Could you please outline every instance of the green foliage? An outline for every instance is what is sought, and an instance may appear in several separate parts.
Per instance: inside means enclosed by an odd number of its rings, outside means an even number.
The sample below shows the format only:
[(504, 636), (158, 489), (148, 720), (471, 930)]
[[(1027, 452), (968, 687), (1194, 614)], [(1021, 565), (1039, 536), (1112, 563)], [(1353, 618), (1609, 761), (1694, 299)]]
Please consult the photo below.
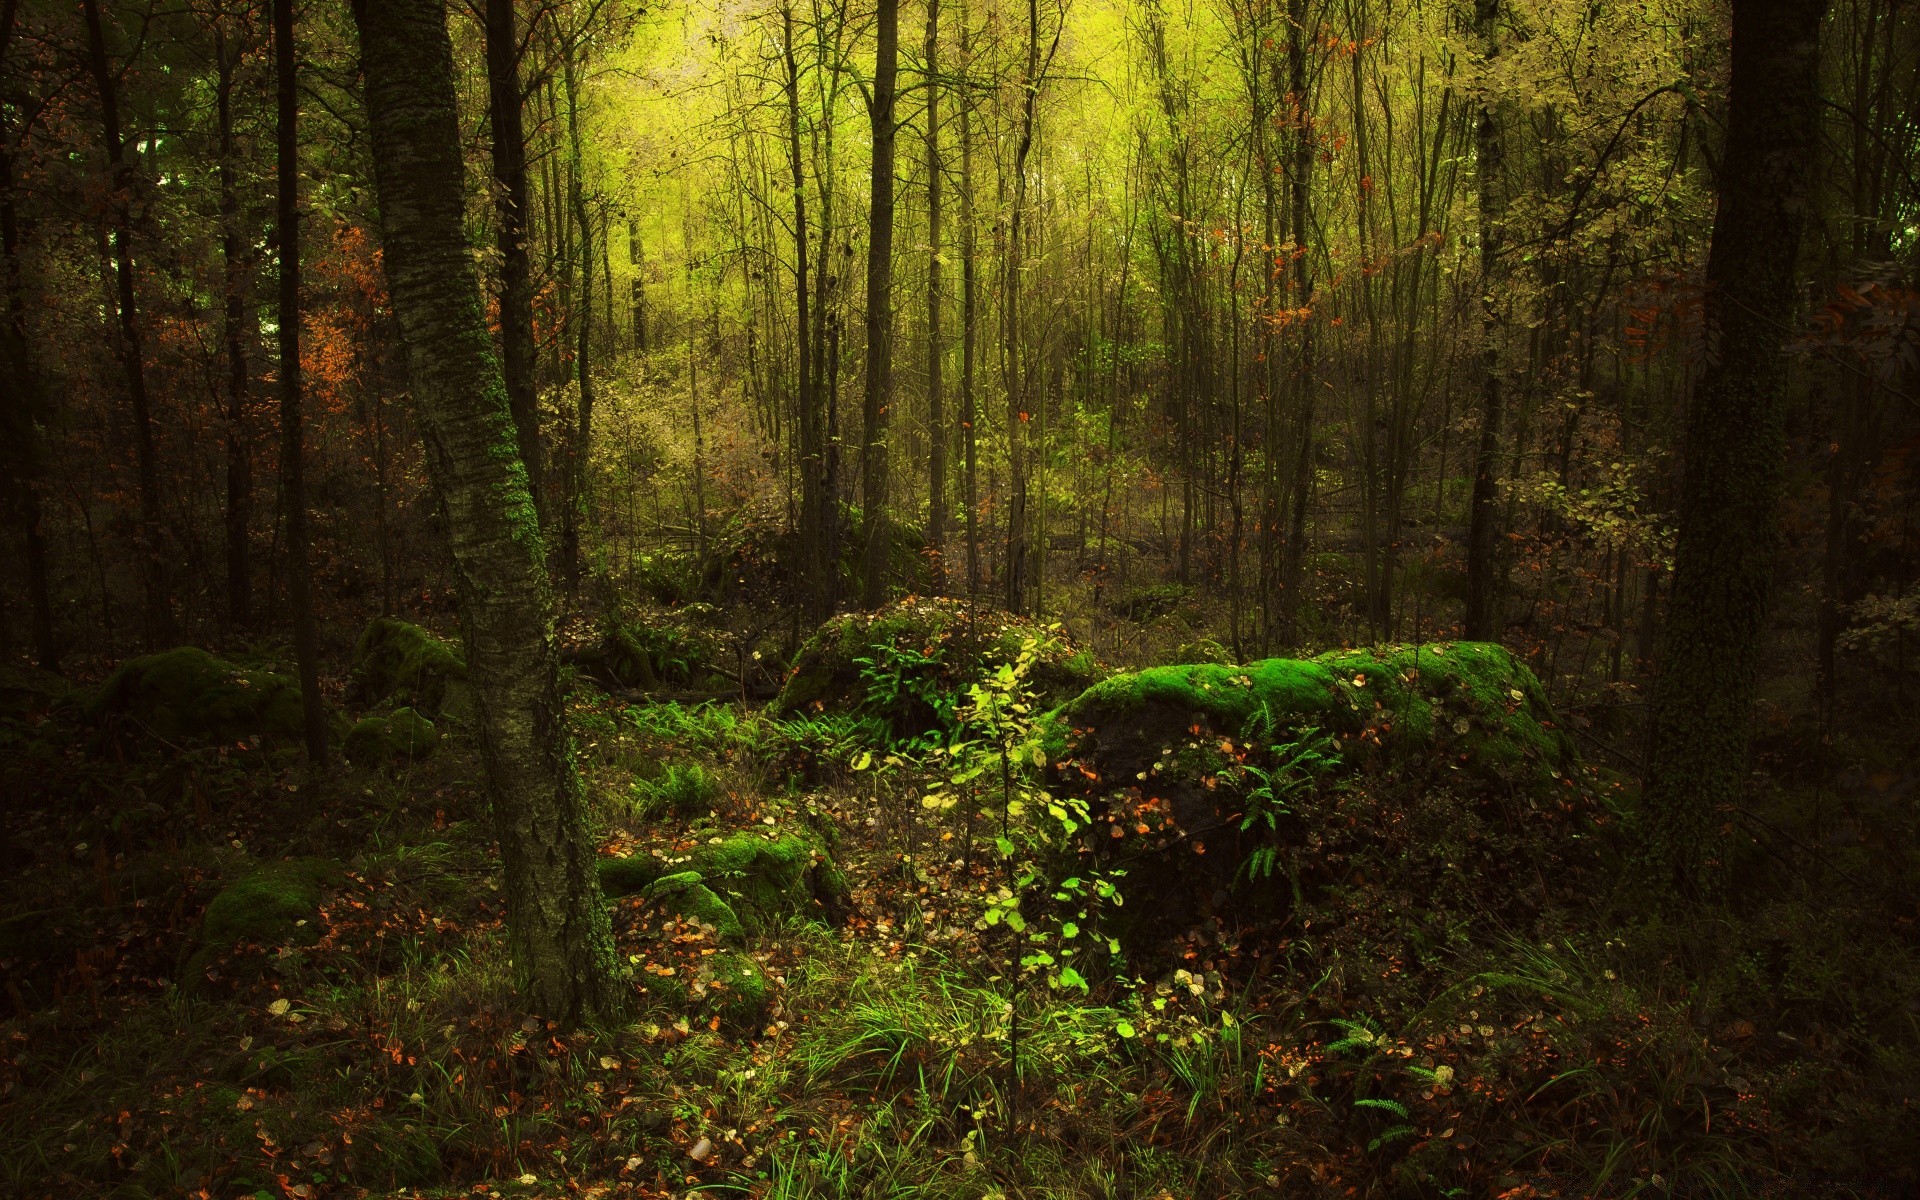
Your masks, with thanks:
[(633, 688), (650, 688), (666, 684), (690, 684), (706, 674), (711, 660), (710, 647), (702, 640), (671, 624), (629, 621), (615, 615), (604, 620), (602, 636), (602, 652), (608, 673), (621, 685)]
[(702, 874), (695, 869), (664, 876), (653, 881), (645, 890), (646, 899), (662, 910), (699, 923), (719, 941), (729, 943), (738, 942), (744, 935), (745, 930), (735, 910), (704, 884)]
[(712, 807), (723, 794), (719, 782), (711, 772), (697, 762), (667, 764), (659, 776), (651, 779), (637, 777), (630, 787), (636, 815), (643, 817), (656, 812), (663, 812), (682, 817), (704, 813)]

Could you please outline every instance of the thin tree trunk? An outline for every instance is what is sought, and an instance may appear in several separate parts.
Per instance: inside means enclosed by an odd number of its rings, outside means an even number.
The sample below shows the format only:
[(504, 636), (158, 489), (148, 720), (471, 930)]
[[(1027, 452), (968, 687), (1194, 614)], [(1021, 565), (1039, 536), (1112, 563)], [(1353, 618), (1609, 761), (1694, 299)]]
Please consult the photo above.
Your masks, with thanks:
[(1288, 0), (1288, 93), (1292, 107), (1292, 152), (1289, 164), (1290, 233), (1294, 305), (1306, 314), (1299, 324), (1299, 347), (1294, 381), (1296, 429), (1291, 456), (1292, 476), (1288, 507), (1288, 532), (1282, 558), (1282, 643), (1296, 646), (1300, 637), (1300, 617), (1304, 602), (1307, 514), (1312, 495), (1315, 417), (1318, 394), (1318, 368), (1315, 337), (1320, 314), (1312, 312), (1314, 277), (1306, 249), (1310, 235), (1310, 192), (1315, 133), (1306, 54), (1307, 39), (1312, 35), (1306, 24), (1306, 0)]
[[(960, 187), (962, 280), (962, 343), (961, 418), (964, 470), (967, 594), (970, 605), (976, 596), (980, 583), (978, 513), (979, 499), (978, 486), (975, 381), (977, 337), (977, 246), (973, 200), (971, 96), (963, 92), (959, 106), (962, 167)], [(971, 68), (970, 15), (966, 0), (962, 0), (959, 40), (962, 76), (969, 77)]]
[(384, 268), (407, 350), (412, 389), (452, 552), (470, 680), (476, 694), (481, 753), (503, 866), (511, 956), (516, 979), (532, 1011), (567, 1024), (615, 1017), (625, 1009), (626, 992), (594, 868), (594, 851), (562, 701), (550, 592), (540, 530), (517, 445), (510, 404), (493, 352), (465, 234), (463, 165), (451, 46), (443, 0), (356, 0), (375, 179), (384, 229)]
[(1475, 26), (1484, 62), (1476, 140), (1480, 250), (1481, 330), (1481, 421), (1475, 463), (1467, 549), (1467, 595), (1463, 631), (1468, 639), (1491, 640), (1499, 635), (1496, 567), (1497, 464), (1503, 416), (1500, 272), (1503, 210), (1501, 173), (1505, 155), (1494, 95), (1487, 77), (1500, 49), (1500, 0), (1475, 0)]
[(537, 508), (541, 507), (543, 451), (540, 436), (535, 369), (531, 274), (526, 227), (530, 210), (520, 64), (520, 45), (515, 0), (486, 0), (485, 26), (494, 204), (497, 223), (496, 244), (500, 257), (499, 323), (503, 373), (515, 425), (517, 442)]
[(302, 694), (305, 743), (308, 761), (315, 770), (325, 767), (328, 755), (326, 714), (319, 691), (317, 641), (311, 593), (310, 536), (304, 484), (301, 346), (297, 63), (293, 38), (293, 0), (272, 0), (277, 92), (277, 219), (279, 250), (278, 313), (280, 359), (281, 477), (288, 550), (287, 572), (297, 670)]
[(1712, 900), (1726, 884), (1727, 841), (1747, 782), (1752, 693), (1765, 639), (1765, 612), (1775, 562), (1776, 514), (1784, 468), (1787, 360), (1783, 351), (1796, 311), (1796, 262), (1808, 200), (1817, 108), (1817, 37), (1825, 0), (1735, 0), (1726, 142), (1707, 275), (1705, 319), (1712, 351), (1689, 405), (1682, 449), (1683, 467), (1672, 592), (1655, 686), (1645, 808), (1650, 820), (1645, 855), (1650, 884), (1682, 899)]
[(569, 211), (579, 235), (574, 258), (579, 264), (580, 287), (572, 314), (577, 320), (576, 338), (577, 426), (571, 450), (565, 513), (562, 520), (562, 576), (569, 599), (577, 595), (581, 573), (580, 526), (584, 520), (589, 478), (593, 414), (595, 399), (591, 369), (591, 347), (593, 275), (592, 226), (584, 180), (585, 167), (578, 111), (579, 99), (576, 58), (579, 52), (578, 37), (569, 36), (562, 45), (562, 67), (569, 153)]
[(143, 590), (143, 638), (148, 649), (157, 649), (173, 636), (173, 614), (161, 539), (159, 479), (136, 297), (136, 282), (130, 242), (134, 180), (133, 166), (126, 160), (119, 119), (117, 86), (108, 58), (99, 0), (82, 0), (87, 29), (89, 60), (101, 107), (103, 142), (111, 174), (113, 195), (109, 208), (109, 240), (115, 278), (115, 301), (121, 336), (120, 351), (133, 421), (139, 498), (137, 546)]
[(941, 330), (941, 311), (944, 298), (941, 273), (943, 164), (940, 146), (940, 97), (938, 25), (940, 0), (927, 0), (925, 43), (926, 85), (928, 89), (926, 127), (928, 231), (928, 342), (929, 502), (927, 536), (932, 562), (934, 593), (945, 591), (946, 575), (944, 555), (947, 491), (947, 443), (942, 375), (944, 347)]
[[(36, 660), (43, 669), (57, 672), (61, 660), (54, 627), (41, 496), (45, 469), (41, 439), (48, 398), (32, 350), (27, 320), (18, 215), (15, 202), (14, 137), (25, 133), (0, 126), (0, 249), (4, 254), (4, 281), (7, 319), (0, 362), (12, 377), (15, 400), (0, 417), (0, 430), (5, 433), (8, 477), (0, 482), (13, 506), (21, 534), (31, 617), (31, 635)], [(0, 10), (0, 65), (4, 65), (13, 40), (18, 0), (6, 0)]]
[(244, 273), (246, 261), (234, 162), (233, 103), (234, 75), (242, 56), (238, 47), (229, 48), (223, 13), (217, 20), (215, 43), (219, 157), (218, 178), (223, 274), (223, 332), (227, 366), (227, 408), (224, 435), (226, 455), (226, 501), (225, 518), (228, 621), (234, 629), (245, 629), (250, 623), (252, 605), (250, 539), (252, 496), (251, 463), (246, 430), (246, 406), (249, 385), (245, 341)]
[(871, 97), (870, 124), (872, 144), (866, 303), (866, 370), (863, 395), (862, 505), (864, 544), (863, 605), (871, 610), (886, 601), (891, 553), (887, 434), (892, 398), (892, 255), (895, 178), (895, 112), (898, 48), (898, 0), (878, 0), (876, 65)]

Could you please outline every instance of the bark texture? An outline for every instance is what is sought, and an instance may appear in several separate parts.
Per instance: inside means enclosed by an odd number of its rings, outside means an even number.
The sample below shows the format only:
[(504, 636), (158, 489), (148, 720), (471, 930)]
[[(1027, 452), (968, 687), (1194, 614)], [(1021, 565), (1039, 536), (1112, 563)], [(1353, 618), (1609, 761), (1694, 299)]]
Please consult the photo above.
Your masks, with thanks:
[(1796, 263), (1808, 202), (1817, 100), (1817, 35), (1825, 0), (1735, 0), (1727, 133), (1708, 268), (1705, 317), (1709, 358), (1693, 394), (1687, 417), (1673, 587), (1655, 687), (1646, 807), (1649, 833), (1645, 850), (1652, 883), (1685, 900), (1711, 900), (1726, 884), (1726, 846), (1747, 774), (1751, 704), (1775, 559), (1776, 515), (1785, 461), (1786, 361), (1782, 348), (1796, 314)]
[(481, 749), (503, 866), (514, 971), (526, 1002), (537, 1013), (567, 1023), (612, 1017), (624, 1009), (625, 990), (595, 872), (594, 852), (561, 701), (544, 548), (501, 372), (494, 358), (477, 279), (464, 235), (462, 166), (451, 48), (443, 0), (356, 0), (389, 294), (405, 340), (414, 401), (426, 443), (429, 470), (446, 515), (471, 683), (477, 703)]

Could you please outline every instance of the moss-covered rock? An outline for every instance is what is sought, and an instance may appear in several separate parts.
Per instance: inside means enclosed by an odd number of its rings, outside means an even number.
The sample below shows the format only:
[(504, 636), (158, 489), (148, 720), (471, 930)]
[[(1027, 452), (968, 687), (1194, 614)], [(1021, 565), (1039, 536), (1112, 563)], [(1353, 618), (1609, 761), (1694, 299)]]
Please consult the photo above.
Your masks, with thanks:
[(308, 857), (266, 863), (229, 882), (214, 897), (203, 916), (195, 950), (187, 962), (182, 978), (190, 984), (200, 979), (214, 958), (245, 944), (261, 948), (289, 945), (311, 945), (321, 934), (316, 918), (327, 889), (340, 881), (345, 873), (340, 863), (324, 858)]
[(1248, 882), (1255, 853), (1313, 844), (1327, 833), (1313, 827), (1313, 797), (1331, 794), (1366, 771), (1376, 792), (1413, 805), (1440, 796), (1479, 797), (1505, 810), (1517, 796), (1523, 812), (1563, 811), (1578, 763), (1532, 672), (1497, 644), (1459, 643), (1330, 653), (1311, 660), (1270, 659), (1239, 666), (1206, 663), (1159, 667), (1103, 680), (1053, 715), (1049, 750), (1055, 788), (1088, 801), (1098, 835), (1087, 846), (1095, 855), (1126, 859), (1131, 897), (1147, 901), (1143, 911), (1191, 921), (1220, 893)]
[(455, 699), (466, 676), (465, 660), (453, 644), (413, 624), (394, 618), (382, 617), (370, 623), (355, 647), (351, 676), (356, 697), (367, 706), (391, 702), (430, 714), (439, 714)]
[(93, 719), (116, 717), (133, 722), (164, 738), (203, 737), (232, 740), (255, 736), (300, 738), (304, 721), (299, 684), (291, 677), (267, 670), (243, 668), (196, 647), (187, 646), (127, 661), (89, 696), (84, 707)]
[(867, 716), (887, 721), (897, 736), (921, 732), (940, 725), (967, 688), (998, 666), (1015, 661), (1030, 640), (1040, 652), (1030, 676), (1045, 702), (1056, 704), (1078, 693), (1098, 678), (1097, 665), (1057, 630), (996, 611), (976, 609), (970, 614), (961, 601), (935, 598), (911, 598), (870, 613), (846, 614), (824, 623), (802, 648), (792, 674), (770, 708), (774, 715), (819, 712)]
[(348, 760), (358, 766), (373, 767), (396, 761), (421, 759), (429, 756), (438, 745), (439, 732), (432, 722), (411, 708), (401, 708), (390, 714), (365, 717), (354, 725), (345, 738), (342, 749)]
[(667, 875), (655, 880), (646, 887), (644, 894), (647, 900), (662, 910), (699, 923), (710, 930), (716, 940), (725, 943), (736, 943), (744, 936), (745, 930), (735, 910), (706, 886), (700, 872), (689, 870)]
[(672, 879), (677, 890), (696, 884), (727, 905), (746, 928), (775, 929), (790, 916), (836, 919), (849, 889), (843, 874), (818, 842), (798, 834), (741, 832), (698, 847), (672, 861), (644, 855), (599, 860), (598, 877), (603, 892), (611, 898), (645, 892)]

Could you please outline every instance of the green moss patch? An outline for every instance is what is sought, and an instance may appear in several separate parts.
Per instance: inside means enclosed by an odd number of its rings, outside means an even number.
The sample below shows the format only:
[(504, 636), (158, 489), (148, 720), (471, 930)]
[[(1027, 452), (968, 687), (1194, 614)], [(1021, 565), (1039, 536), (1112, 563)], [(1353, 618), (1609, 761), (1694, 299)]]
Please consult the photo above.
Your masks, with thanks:
[(413, 624), (398, 619), (380, 617), (369, 624), (356, 645), (351, 668), (356, 697), (369, 706), (390, 702), (437, 715), (452, 699), (458, 683), (466, 678), (466, 664), (460, 652), (449, 642)]
[(342, 749), (349, 761), (360, 766), (379, 766), (390, 762), (414, 760), (428, 757), (438, 745), (439, 732), (432, 722), (411, 708), (401, 708), (390, 714), (369, 716), (356, 723), (346, 737)]
[(976, 609), (970, 614), (963, 602), (934, 598), (909, 598), (871, 613), (846, 614), (824, 623), (802, 648), (791, 676), (769, 709), (775, 715), (821, 712), (885, 719), (896, 735), (918, 734), (943, 723), (969, 686), (997, 667), (1015, 661), (1028, 641), (1036, 644), (1040, 655), (1029, 676), (1046, 702), (1056, 704), (1080, 692), (1099, 677), (1094, 661), (1056, 630), (999, 612)]
[(682, 871), (656, 879), (645, 890), (645, 897), (662, 910), (696, 922), (709, 929), (716, 940), (723, 942), (738, 942), (744, 935), (744, 927), (734, 909), (707, 887), (699, 871)]
[(205, 737), (231, 741), (254, 736), (299, 738), (303, 723), (300, 687), (291, 677), (263, 669), (245, 669), (196, 647), (187, 646), (130, 660), (117, 670), (90, 695), (84, 708), (93, 719), (117, 718), (135, 723), (162, 738)]
[(812, 839), (796, 834), (772, 835), (745, 831), (698, 847), (671, 863), (646, 855), (601, 859), (597, 870), (602, 891), (610, 897), (647, 893), (671, 879), (675, 890), (698, 884), (733, 911), (746, 928), (775, 929), (790, 916), (833, 918), (849, 890), (845, 878), (827, 853)]

